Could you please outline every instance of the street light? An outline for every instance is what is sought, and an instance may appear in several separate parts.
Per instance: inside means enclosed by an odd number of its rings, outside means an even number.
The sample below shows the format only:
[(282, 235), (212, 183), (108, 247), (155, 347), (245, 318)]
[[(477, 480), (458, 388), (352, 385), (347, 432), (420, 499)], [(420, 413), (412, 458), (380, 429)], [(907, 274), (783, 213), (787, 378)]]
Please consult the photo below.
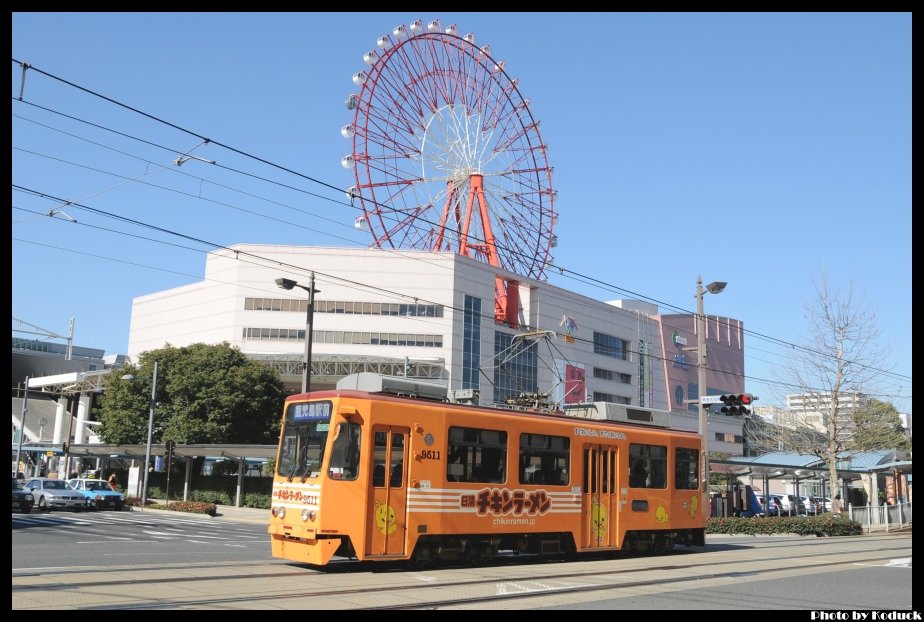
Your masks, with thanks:
[(315, 277), (314, 272), (310, 272), (310, 281), (308, 286), (301, 285), (294, 280), (285, 278), (276, 278), (275, 282), (280, 289), (291, 290), (296, 286), (307, 291), (309, 295), (307, 309), (304, 363), (302, 379), (302, 393), (308, 393), (310, 390), (310, 382), (312, 350), (312, 330), (314, 307), (314, 294), (319, 291), (315, 287)]
[(705, 317), (703, 300), (705, 293), (719, 294), (725, 289), (727, 282), (710, 282), (704, 290), (701, 276), (698, 276), (696, 293), (697, 303), (696, 328), (697, 336), (697, 374), (698, 394), (696, 402), (699, 410), (699, 431), (702, 441), (702, 456), (703, 506), (703, 511), (712, 511), (707, 509), (709, 500), (708, 492), (709, 488), (708, 435), (708, 409), (701, 399), (708, 393), (706, 375)]
[[(157, 375), (158, 367), (158, 362), (154, 360), (152, 386), (149, 411), (148, 431), (142, 493), (142, 511), (146, 506), (148, 486), (153, 427), (156, 398)], [(130, 381), (135, 379), (132, 375), (127, 374), (121, 377), (124, 380)]]

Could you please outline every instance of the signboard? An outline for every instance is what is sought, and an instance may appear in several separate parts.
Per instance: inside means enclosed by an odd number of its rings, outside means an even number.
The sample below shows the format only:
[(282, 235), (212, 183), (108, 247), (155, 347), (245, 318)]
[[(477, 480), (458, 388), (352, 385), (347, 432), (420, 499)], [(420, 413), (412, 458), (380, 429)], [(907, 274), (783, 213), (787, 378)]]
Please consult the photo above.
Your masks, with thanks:
[(713, 395), (709, 396), (702, 396), (700, 399), (700, 404), (706, 405), (707, 404), (716, 404), (721, 403), (721, 396), (717, 395)]
[(126, 492), (126, 496), (133, 497), (141, 497), (140, 467), (133, 466), (129, 468), (128, 486)]

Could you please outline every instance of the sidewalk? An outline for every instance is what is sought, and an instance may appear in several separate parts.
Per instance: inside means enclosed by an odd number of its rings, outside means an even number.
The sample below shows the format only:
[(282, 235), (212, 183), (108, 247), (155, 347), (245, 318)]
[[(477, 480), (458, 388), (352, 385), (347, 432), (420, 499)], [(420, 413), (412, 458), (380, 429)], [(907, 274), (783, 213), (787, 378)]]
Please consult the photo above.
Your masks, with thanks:
[(270, 513), (269, 509), (230, 506), (226, 505), (218, 505), (216, 517), (237, 522), (266, 525), (269, 523)]
[[(253, 524), (268, 525), (270, 516), (270, 510), (266, 509), (245, 507), (237, 507), (229, 505), (217, 505), (217, 512), (215, 517), (202, 514), (176, 512), (171, 510), (162, 510), (150, 508), (146, 508), (143, 510), (139, 507), (129, 508), (134, 511), (169, 513), (175, 515), (179, 514), (185, 517), (196, 516), (206, 519), (218, 518), (242, 523)], [(148, 501), (153, 501), (160, 504), (166, 503), (163, 499), (151, 499)]]

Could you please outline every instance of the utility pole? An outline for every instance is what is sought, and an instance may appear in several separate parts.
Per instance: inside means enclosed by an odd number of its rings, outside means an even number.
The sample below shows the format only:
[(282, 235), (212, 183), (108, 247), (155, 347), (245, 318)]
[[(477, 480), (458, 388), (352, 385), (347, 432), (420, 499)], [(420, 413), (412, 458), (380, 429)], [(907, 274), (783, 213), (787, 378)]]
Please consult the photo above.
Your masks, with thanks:
[(21, 458), (21, 449), (23, 441), (25, 417), (27, 412), (27, 408), (29, 385), (29, 377), (27, 376), (25, 380), (25, 392), (21, 412), (20, 429), (16, 457), (16, 464), (13, 475), (14, 478), (18, 477), (20, 460)]

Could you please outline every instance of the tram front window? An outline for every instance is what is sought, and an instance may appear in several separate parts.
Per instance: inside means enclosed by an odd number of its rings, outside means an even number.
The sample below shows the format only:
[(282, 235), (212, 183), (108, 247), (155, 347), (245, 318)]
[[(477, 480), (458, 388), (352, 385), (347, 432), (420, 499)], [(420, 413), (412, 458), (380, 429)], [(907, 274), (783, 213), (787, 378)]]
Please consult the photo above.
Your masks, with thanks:
[(296, 477), (304, 479), (319, 476), (328, 434), (331, 408), (330, 402), (314, 402), (289, 404), (286, 413), (278, 468), (277, 472), (291, 480)]

